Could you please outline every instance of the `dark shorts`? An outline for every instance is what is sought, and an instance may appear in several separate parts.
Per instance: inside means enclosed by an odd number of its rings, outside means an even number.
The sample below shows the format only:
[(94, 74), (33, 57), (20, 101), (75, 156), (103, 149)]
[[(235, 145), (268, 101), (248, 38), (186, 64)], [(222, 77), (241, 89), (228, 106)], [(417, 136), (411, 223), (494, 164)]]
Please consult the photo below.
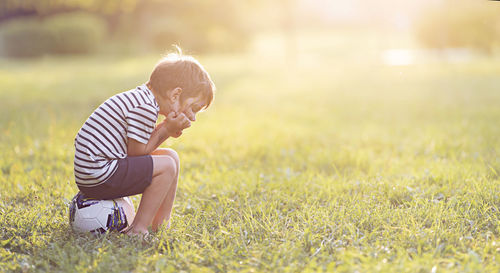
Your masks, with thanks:
[(96, 186), (88, 187), (79, 187), (80, 191), (87, 197), (99, 199), (112, 199), (139, 194), (144, 192), (144, 190), (152, 183), (153, 167), (153, 160), (151, 155), (146, 155), (144, 156), (137, 156), (124, 158), (118, 160), (118, 166), (114, 174), (104, 183)]

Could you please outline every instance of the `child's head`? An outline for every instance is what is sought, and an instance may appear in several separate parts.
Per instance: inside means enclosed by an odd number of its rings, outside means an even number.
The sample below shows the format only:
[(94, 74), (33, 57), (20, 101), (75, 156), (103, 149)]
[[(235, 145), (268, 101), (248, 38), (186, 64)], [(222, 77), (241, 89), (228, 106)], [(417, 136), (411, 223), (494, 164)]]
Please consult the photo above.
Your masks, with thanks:
[(182, 55), (179, 49), (179, 53), (173, 53), (168, 55), (159, 61), (153, 70), (148, 85), (152, 88), (153, 92), (161, 97), (166, 98), (171, 90), (180, 88), (179, 100), (181, 104), (190, 98), (197, 98), (201, 103), (202, 109), (206, 109), (211, 103), (214, 97), (215, 86), (209, 75), (200, 63), (194, 57)]

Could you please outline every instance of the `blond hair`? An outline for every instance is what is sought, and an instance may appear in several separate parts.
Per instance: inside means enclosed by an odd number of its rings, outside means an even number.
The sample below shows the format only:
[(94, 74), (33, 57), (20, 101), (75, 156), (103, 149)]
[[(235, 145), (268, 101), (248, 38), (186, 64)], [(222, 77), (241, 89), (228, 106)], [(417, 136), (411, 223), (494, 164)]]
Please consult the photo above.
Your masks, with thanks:
[(151, 73), (149, 83), (154, 92), (159, 94), (161, 96), (165, 96), (167, 91), (179, 87), (183, 90), (180, 96), (180, 100), (183, 101), (188, 98), (197, 97), (201, 96), (205, 103), (203, 109), (205, 109), (210, 105), (214, 98), (215, 86), (208, 73), (198, 61), (191, 56), (183, 55), (179, 48), (177, 47), (178, 52), (169, 54), (158, 62)]

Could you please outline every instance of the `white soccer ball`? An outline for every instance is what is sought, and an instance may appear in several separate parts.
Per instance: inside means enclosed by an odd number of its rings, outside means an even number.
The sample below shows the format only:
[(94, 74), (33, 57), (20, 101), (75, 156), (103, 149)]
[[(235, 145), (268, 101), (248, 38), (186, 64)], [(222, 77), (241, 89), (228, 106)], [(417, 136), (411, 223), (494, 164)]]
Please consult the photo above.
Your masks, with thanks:
[(101, 234), (110, 231), (121, 231), (132, 223), (135, 216), (135, 212), (133, 204), (128, 197), (121, 198), (110, 200), (101, 200), (85, 197), (83, 193), (78, 192), (71, 201), (69, 208), (69, 222), (73, 230), (80, 232), (90, 232), (96, 234)]

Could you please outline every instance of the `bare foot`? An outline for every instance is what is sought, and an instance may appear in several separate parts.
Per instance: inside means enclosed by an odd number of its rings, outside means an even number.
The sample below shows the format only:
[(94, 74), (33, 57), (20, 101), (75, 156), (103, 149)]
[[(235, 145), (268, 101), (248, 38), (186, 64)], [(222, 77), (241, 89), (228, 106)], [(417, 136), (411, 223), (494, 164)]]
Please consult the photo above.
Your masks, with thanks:
[(152, 231), (155, 233), (160, 231), (160, 229), (164, 228), (168, 230), (169, 228), (170, 230), (170, 221), (166, 222), (168, 223), (162, 223), (162, 224), (157, 226), (153, 226)]
[(140, 229), (136, 228), (132, 225), (128, 226), (128, 227), (121, 231), (121, 233), (131, 236), (145, 237), (149, 235), (149, 233), (147, 229)]

